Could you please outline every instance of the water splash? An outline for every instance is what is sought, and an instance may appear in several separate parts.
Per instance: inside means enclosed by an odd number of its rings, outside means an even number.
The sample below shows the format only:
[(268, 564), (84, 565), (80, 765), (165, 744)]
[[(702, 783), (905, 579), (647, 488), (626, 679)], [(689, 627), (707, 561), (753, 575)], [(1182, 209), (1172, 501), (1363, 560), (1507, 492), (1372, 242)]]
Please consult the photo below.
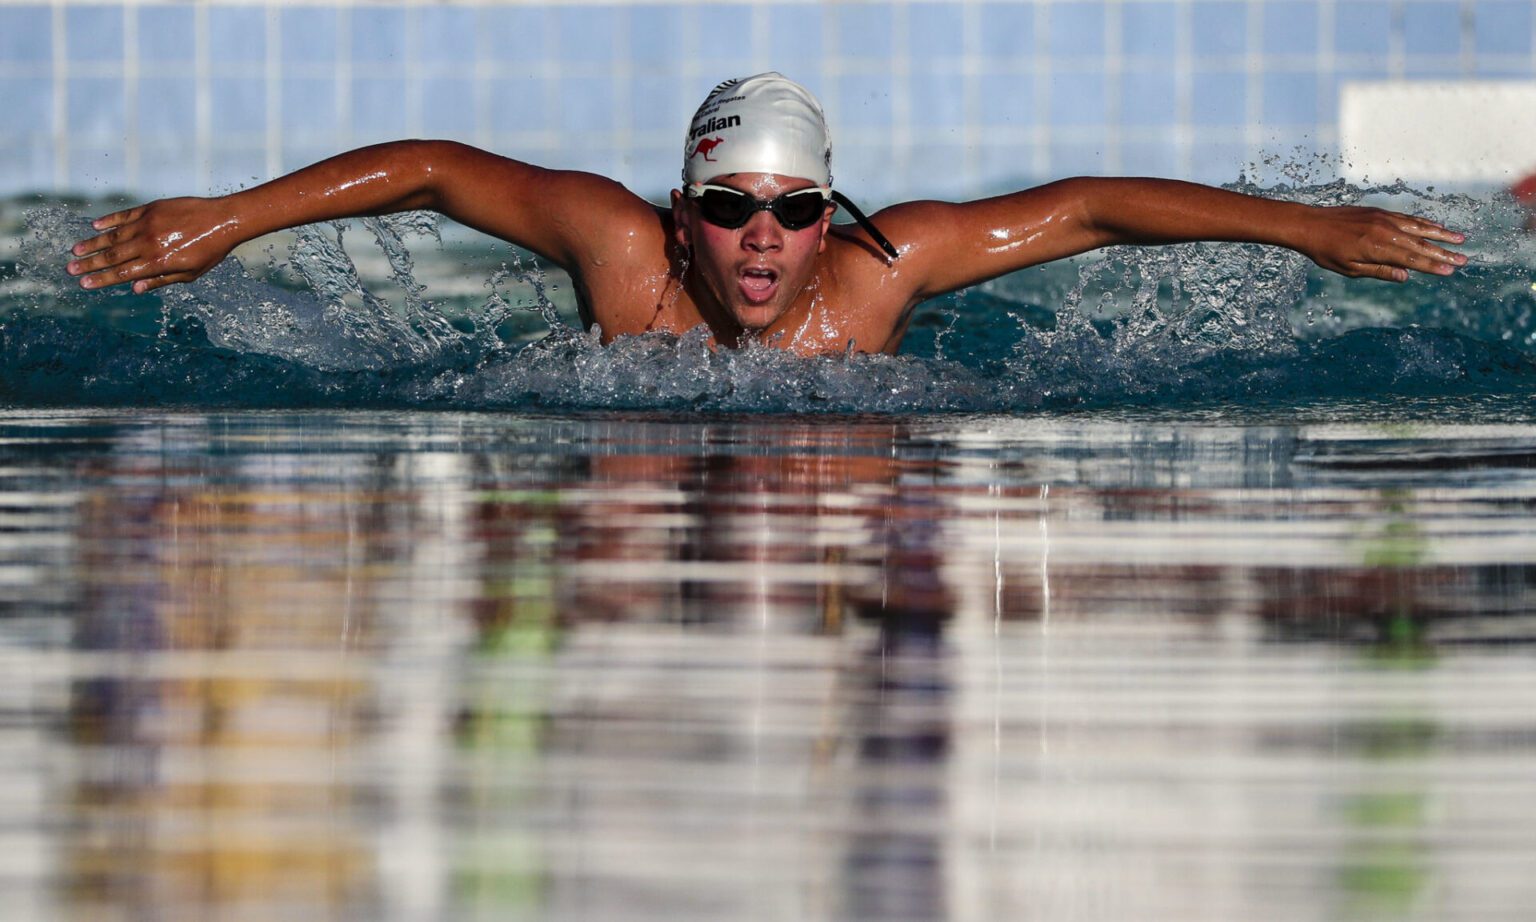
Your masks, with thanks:
[[(1023, 272), (924, 305), (914, 320), (904, 355), (801, 358), (760, 344), (730, 351), (710, 347), (707, 334), (629, 336), (603, 347), (596, 332), (576, 330), (561, 320), (553, 282), (536, 263), (512, 256), (486, 278), (472, 303), (436, 301), (411, 246), (442, 247), (436, 220), (421, 212), (362, 221), (362, 243), (344, 223), (300, 228), (285, 256), (264, 267), (228, 260), (196, 282), (140, 296), (120, 289), (84, 293), (61, 269), (67, 244), (89, 233), (88, 223), (61, 206), (29, 213), (12, 273), (0, 281), (0, 386), (11, 403), (307, 405), (509, 408), (619, 408), (781, 412), (982, 412), (1087, 406), (1240, 404), (1388, 394), (1527, 393), (1536, 390), (1535, 255), (1512, 202), (1396, 186), (1364, 188), (1337, 181), (1316, 183), (1290, 163), (1274, 184), (1261, 188), (1246, 175), (1233, 189), (1317, 204), (1382, 203), (1469, 231), (1472, 266), (1450, 279), (1424, 278), (1402, 286), (1334, 279), (1288, 251), (1248, 245), (1196, 244), (1157, 248), (1122, 248)], [(353, 256), (382, 265), (382, 271), (361, 272)]]

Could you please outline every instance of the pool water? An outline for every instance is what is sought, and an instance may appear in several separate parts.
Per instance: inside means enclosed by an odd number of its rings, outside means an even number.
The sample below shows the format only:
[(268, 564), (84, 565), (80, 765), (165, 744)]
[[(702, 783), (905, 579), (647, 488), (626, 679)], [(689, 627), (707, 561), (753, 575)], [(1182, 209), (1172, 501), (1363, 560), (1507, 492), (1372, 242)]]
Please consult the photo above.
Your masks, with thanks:
[(5, 588), (0, 633), (9, 918), (304, 918), (1511, 918), (1535, 896), (1536, 696), (1536, 424), (1232, 422), (1118, 417), (716, 418), (359, 412), (116, 413), (14, 410), (0, 419)]
[(761, 349), (719, 354), (684, 336), (599, 346), (570, 326), (559, 278), (495, 252), (381, 233), (376, 272), (312, 235), (163, 298), (72, 293), (46, 258), (80, 214), (57, 206), (14, 219), (0, 291), (0, 681), (5, 917), (133, 919), (1514, 919), (1536, 900), (1536, 427), (1530, 249), (1495, 207), (1420, 196), (1492, 227), (1472, 273), (1400, 287), (1333, 282), (1280, 254), (1237, 247), (1122, 253), (1020, 275), (923, 309), (907, 355), (804, 360)]

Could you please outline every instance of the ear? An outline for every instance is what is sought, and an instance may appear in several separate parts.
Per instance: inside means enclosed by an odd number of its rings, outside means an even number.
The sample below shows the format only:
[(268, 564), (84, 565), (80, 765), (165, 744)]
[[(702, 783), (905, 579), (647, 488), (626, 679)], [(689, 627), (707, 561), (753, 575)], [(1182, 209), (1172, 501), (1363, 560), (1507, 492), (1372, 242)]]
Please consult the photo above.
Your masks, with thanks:
[(829, 203), (820, 222), (818, 253), (824, 253), (827, 247), (827, 242), (829, 230), (832, 222), (832, 217), (836, 209)]
[(677, 243), (686, 248), (691, 247), (691, 229), (690, 216), (686, 207), (685, 199), (681, 191), (677, 189), (672, 189), (670, 195), (670, 200), (674, 229), (674, 237)]

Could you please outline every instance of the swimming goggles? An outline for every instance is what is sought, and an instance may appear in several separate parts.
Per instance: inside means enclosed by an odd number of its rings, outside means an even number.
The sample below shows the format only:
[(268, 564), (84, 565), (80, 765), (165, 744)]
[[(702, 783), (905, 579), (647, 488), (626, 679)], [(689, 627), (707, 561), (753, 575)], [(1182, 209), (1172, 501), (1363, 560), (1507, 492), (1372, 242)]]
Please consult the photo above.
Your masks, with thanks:
[(887, 255), (894, 259), (899, 255), (896, 249), (856, 206), (843, 195), (828, 188), (814, 187), (782, 194), (769, 201), (762, 201), (743, 191), (724, 186), (695, 182), (685, 187), (684, 195), (698, 201), (700, 215), (708, 222), (727, 229), (736, 229), (745, 225), (757, 211), (769, 211), (785, 230), (796, 231), (810, 227), (820, 220), (829, 200), (845, 208), (860, 226), (864, 228)]

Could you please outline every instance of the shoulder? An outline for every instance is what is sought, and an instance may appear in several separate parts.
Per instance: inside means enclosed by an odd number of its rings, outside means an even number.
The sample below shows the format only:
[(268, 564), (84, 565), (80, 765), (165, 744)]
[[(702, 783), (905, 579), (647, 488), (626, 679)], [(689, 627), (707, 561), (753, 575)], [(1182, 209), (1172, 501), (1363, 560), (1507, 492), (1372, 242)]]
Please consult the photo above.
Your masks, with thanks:
[(634, 236), (659, 235), (657, 208), (613, 179), (583, 171), (550, 169), (451, 141), (424, 141), (404, 143), (400, 149), (428, 174), (427, 185), (434, 190), (433, 207), (468, 226), (527, 248), (569, 270), (616, 257)]
[(565, 244), (567, 267), (574, 272), (584, 273), (606, 269), (637, 270), (651, 268), (666, 261), (667, 244), (671, 236), (671, 211), (650, 202), (613, 179), (593, 173), (565, 170), (542, 170), (535, 180), (541, 187), (536, 220), (550, 223)]
[(887, 257), (872, 237), (857, 223), (835, 224), (829, 234), (829, 254), (839, 275), (910, 280), (921, 274), (921, 269), (932, 260), (936, 242), (951, 239), (960, 224), (956, 206), (945, 202), (924, 200), (901, 203), (884, 208), (870, 216), (870, 221), (895, 247), (899, 255), (893, 260)]
[(856, 258), (850, 261), (866, 269), (890, 269), (910, 278), (914, 271), (932, 259), (937, 244), (953, 239), (962, 224), (961, 206), (941, 201), (919, 200), (887, 206), (870, 216), (870, 221), (895, 247), (899, 255), (895, 260), (889, 260), (870, 235), (856, 223), (834, 225), (833, 236), (852, 244), (851, 250), (860, 251), (868, 258)]
[(871, 219), (881, 229), (901, 251), (903, 245), (894, 235), (899, 235), (910, 243), (925, 239), (944, 230), (959, 219), (963, 204), (934, 200), (916, 200), (892, 205), (878, 211)]
[(1082, 181), (1065, 181), (964, 203), (924, 200), (908, 202), (882, 209), (872, 219), (899, 251), (896, 270), (911, 291), (914, 302), (981, 282), (1024, 267), (1091, 248), (1092, 242), (1082, 239), (1080, 214), (1083, 195)]
[(602, 207), (601, 219), (584, 225), (579, 235), (579, 241), (584, 245), (578, 252), (576, 262), (588, 270), (615, 269), (631, 270), (648, 269), (667, 264), (669, 249), (674, 234), (671, 211), (647, 201), (614, 182), (612, 188), (604, 188), (602, 196), (589, 199), (596, 207)]
[(641, 333), (651, 328), (668, 303), (668, 292), (682, 274), (681, 251), (673, 245), (671, 212), (637, 197), (632, 198), (638, 205), (608, 214), (608, 219), (575, 232), (571, 260), (565, 265), (578, 291), (584, 324), (599, 323), (606, 336)]
[(926, 274), (917, 266), (926, 248), (918, 242), (930, 231), (919, 203), (886, 208), (869, 219), (896, 248), (900, 255), (892, 261), (865, 230), (855, 223), (836, 224), (829, 230), (821, 278), (828, 302), (840, 308), (839, 342), (854, 339), (862, 352), (894, 351), (914, 307), (923, 299), (922, 282)]
[(590, 227), (595, 231), (616, 230), (631, 227), (649, 227), (656, 226), (661, 208), (645, 199), (614, 179), (590, 172), (533, 167), (536, 172), (527, 179), (538, 188), (537, 198), (547, 218)]

